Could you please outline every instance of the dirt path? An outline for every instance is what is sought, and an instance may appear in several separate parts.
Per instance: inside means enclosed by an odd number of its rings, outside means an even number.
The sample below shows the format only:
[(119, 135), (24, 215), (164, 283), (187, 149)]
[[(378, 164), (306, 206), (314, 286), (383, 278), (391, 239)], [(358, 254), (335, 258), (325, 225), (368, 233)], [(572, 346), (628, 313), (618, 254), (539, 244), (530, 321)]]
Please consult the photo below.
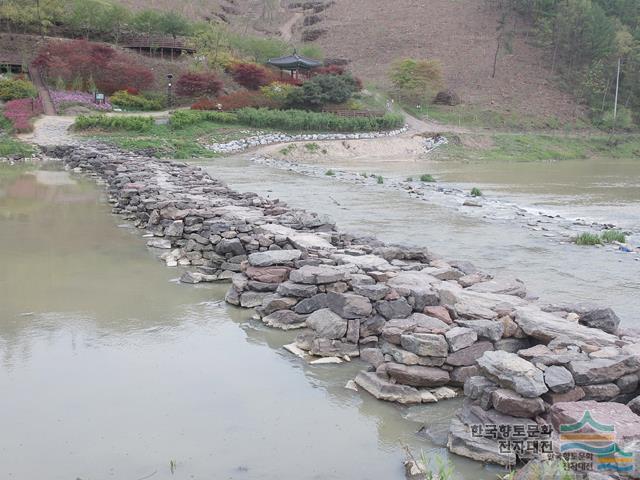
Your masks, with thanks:
[(303, 18), (304, 14), (301, 12), (295, 12), (292, 17), (288, 19), (286, 23), (285, 23), (280, 27), (279, 31), (283, 40), (287, 42), (291, 41), (293, 34), (293, 29), (295, 25), (299, 20)]
[(35, 121), (33, 132), (26, 134), (18, 135), (21, 140), (43, 146), (47, 146), (76, 143), (78, 141), (70, 134), (68, 130), (75, 121), (75, 117), (67, 117), (51, 115), (44, 115)]

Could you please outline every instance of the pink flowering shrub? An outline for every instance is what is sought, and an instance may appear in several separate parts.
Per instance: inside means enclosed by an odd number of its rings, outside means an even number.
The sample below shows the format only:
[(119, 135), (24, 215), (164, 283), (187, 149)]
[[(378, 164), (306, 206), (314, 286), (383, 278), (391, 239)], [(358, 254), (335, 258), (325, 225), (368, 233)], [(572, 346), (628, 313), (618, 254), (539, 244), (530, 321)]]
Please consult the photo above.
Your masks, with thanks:
[(51, 91), (51, 97), (55, 107), (58, 112), (68, 106), (79, 105), (96, 110), (104, 111), (108, 111), (112, 110), (112, 105), (107, 101), (101, 104), (95, 103), (93, 94), (85, 92), (73, 91)]
[(40, 98), (35, 99), (25, 98), (10, 101), (6, 103), (3, 114), (11, 122), (16, 133), (27, 133), (33, 130), (31, 119), (43, 113), (42, 105)]

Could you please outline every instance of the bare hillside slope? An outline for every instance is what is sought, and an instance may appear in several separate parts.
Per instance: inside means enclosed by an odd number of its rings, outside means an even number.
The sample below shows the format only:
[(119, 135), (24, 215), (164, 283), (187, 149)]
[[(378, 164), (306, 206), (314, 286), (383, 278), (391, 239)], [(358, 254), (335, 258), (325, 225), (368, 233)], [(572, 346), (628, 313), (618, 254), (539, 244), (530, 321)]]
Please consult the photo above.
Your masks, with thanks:
[(543, 58), (544, 51), (526, 43), (526, 25), (518, 25), (512, 53), (503, 50), (499, 56), (496, 78), (491, 78), (496, 42), (497, 13), (487, 7), (485, 0), (335, 0), (335, 4), (322, 13), (323, 20), (314, 27), (328, 30), (318, 41), (330, 57), (350, 58), (354, 72), (382, 84), (386, 84), (389, 65), (398, 57), (438, 58), (443, 64), (448, 85), (460, 94), (464, 102), (497, 110), (540, 116), (556, 116), (564, 120), (574, 117), (577, 109), (574, 98), (557, 87), (548, 68), (549, 62)]

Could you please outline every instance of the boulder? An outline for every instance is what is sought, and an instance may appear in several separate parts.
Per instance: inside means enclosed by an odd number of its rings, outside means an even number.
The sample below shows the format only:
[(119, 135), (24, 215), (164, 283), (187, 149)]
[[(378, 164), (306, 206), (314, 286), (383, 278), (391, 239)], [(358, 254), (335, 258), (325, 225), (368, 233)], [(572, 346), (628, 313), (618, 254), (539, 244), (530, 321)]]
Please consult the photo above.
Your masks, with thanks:
[(306, 265), (297, 270), (293, 270), (290, 274), (290, 279), (294, 282), (298, 283), (318, 285), (348, 280), (348, 275), (346, 271), (335, 267), (322, 265), (323, 266), (319, 266)]
[(593, 400), (601, 402), (606, 401), (610, 401), (621, 393), (620, 388), (614, 383), (604, 383), (606, 384), (590, 385), (585, 385), (581, 387), (585, 393), (584, 401)]
[(348, 264), (355, 265), (365, 271), (373, 270), (380, 271), (385, 271), (394, 269), (388, 261), (376, 255), (367, 254), (363, 255), (356, 255), (336, 254), (332, 256), (337, 262), (339, 264)]
[(563, 393), (567, 392), (575, 387), (575, 383), (571, 372), (564, 367), (560, 366), (548, 366), (544, 372), (544, 379), (546, 384), (553, 393)]
[(579, 315), (579, 322), (589, 327), (596, 328), (612, 334), (616, 334), (620, 323), (620, 319), (611, 308), (594, 307)]
[(175, 220), (164, 229), (164, 235), (168, 237), (182, 237), (184, 230), (184, 222), (181, 220)]
[(504, 332), (504, 326), (502, 322), (498, 321), (482, 319), (484, 320), (463, 320), (459, 319), (454, 321), (460, 326), (474, 330), (479, 338), (487, 339), (495, 342), (501, 339)]
[(278, 328), (284, 330), (289, 330), (303, 328), (305, 324), (306, 317), (295, 313), (290, 310), (279, 310), (262, 318), (262, 322), (266, 325), (274, 328)]
[(289, 275), (290, 268), (286, 267), (251, 267), (251, 266), (246, 269), (245, 274), (254, 281), (258, 281), (264, 283), (269, 283), (278, 284), (286, 281)]
[(169, 239), (159, 238), (154, 238), (147, 241), (146, 245), (149, 247), (161, 249), (170, 249), (172, 248), (172, 244), (170, 240)]
[(640, 415), (640, 396), (638, 396), (634, 398), (634, 399), (627, 403), (627, 405), (630, 409), (631, 411), (637, 415)]
[(409, 366), (402, 364), (390, 362), (386, 364), (386, 371), (389, 376), (393, 378), (399, 383), (416, 387), (437, 387), (445, 385), (449, 382), (450, 377), (448, 372), (439, 368), (420, 366)]
[(383, 379), (373, 372), (360, 372), (355, 379), (355, 383), (379, 400), (402, 403), (400, 404), (414, 404), (422, 402), (421, 394), (417, 389), (409, 386), (396, 384), (390, 382)]
[(478, 375), (476, 376), (472, 376), (466, 379), (464, 383), (464, 395), (469, 398), (473, 400), (479, 399), (482, 394), (485, 390), (493, 388), (498, 389), (497, 385), (490, 380), (483, 376)]
[(316, 311), (307, 317), (307, 326), (315, 331), (318, 336), (331, 339), (339, 339), (345, 336), (347, 332), (347, 321), (329, 309), (325, 308)]
[(544, 402), (539, 398), (526, 398), (519, 394), (511, 390), (500, 388), (492, 392), (492, 405), (498, 412), (515, 417), (534, 418), (545, 411)]
[(229, 254), (233, 256), (239, 255), (243, 255), (246, 253), (244, 248), (240, 239), (237, 238), (227, 239), (224, 238), (218, 242), (215, 247), (215, 252), (220, 255), (225, 255)]
[(447, 364), (458, 367), (463, 366), (470, 366), (475, 364), (478, 358), (480, 358), (485, 352), (494, 350), (491, 342), (487, 341), (479, 341), (470, 346), (449, 354), (446, 360)]
[(296, 305), (297, 299), (288, 297), (282, 297), (278, 295), (273, 294), (268, 296), (263, 299), (262, 307), (260, 307), (260, 312), (264, 315), (269, 315), (274, 312), (280, 310), (287, 310), (291, 308)]
[(518, 353), (520, 350), (525, 349), (530, 346), (530, 342), (528, 339), (512, 338), (503, 338), (503, 339), (496, 341), (494, 345), (495, 350), (500, 350), (512, 353)]
[(541, 397), (546, 402), (551, 405), (562, 402), (576, 402), (581, 400), (585, 397), (585, 393), (582, 387), (574, 387), (574, 388), (564, 393), (560, 393), (548, 392)]
[(449, 345), (442, 335), (423, 333), (401, 334), (400, 343), (403, 348), (420, 356), (443, 357), (447, 356)]
[(548, 343), (559, 337), (564, 337), (588, 344), (599, 346), (605, 346), (614, 345), (618, 339), (617, 337), (601, 330), (573, 323), (549, 313), (544, 312), (537, 307), (533, 306), (517, 307), (515, 321), (522, 329), (526, 334), (544, 342)]
[(360, 351), (360, 358), (365, 362), (371, 365), (375, 368), (379, 366), (384, 363), (384, 355), (381, 349), (377, 348), (362, 348)]
[(368, 298), (363, 296), (350, 293), (341, 293), (327, 292), (327, 304), (329, 309), (344, 318), (350, 319), (368, 317), (372, 312), (372, 305)]
[(487, 377), (501, 386), (515, 391), (525, 397), (530, 398), (537, 397), (547, 392), (549, 388), (545, 385), (543, 373), (532, 364), (515, 354), (502, 351), (487, 351), (477, 360), (479, 368)]
[(423, 309), (423, 313), (428, 316), (436, 318), (449, 325), (451, 325), (453, 322), (450, 315), (448, 310), (442, 306), (427, 306)]
[(449, 351), (454, 352), (470, 346), (475, 343), (478, 337), (476, 331), (470, 328), (460, 327), (454, 327), (446, 332), (445, 335), (447, 341), (449, 345)]
[(479, 375), (479, 368), (475, 365), (470, 366), (460, 367), (454, 368), (450, 373), (451, 381), (450, 379), (450, 384), (454, 386), (463, 386), (466, 380), (471, 377)]
[(349, 357), (355, 357), (359, 356), (359, 350), (357, 345), (337, 340), (333, 340), (325, 338), (316, 338), (311, 343), (310, 353), (313, 355), (325, 357), (344, 357), (345, 355)]
[(244, 308), (253, 308), (262, 305), (265, 298), (267, 298), (270, 294), (267, 292), (262, 292), (244, 291), (240, 296), (240, 305)]
[(284, 296), (299, 298), (306, 298), (314, 296), (318, 291), (318, 287), (314, 285), (295, 283), (291, 281), (287, 281), (282, 283), (278, 286), (276, 291), (279, 295)]
[(288, 264), (300, 258), (302, 253), (298, 250), (270, 250), (268, 251), (252, 253), (247, 257), (250, 265), (258, 267), (266, 267), (276, 265)]
[(568, 367), (572, 374), (577, 385), (585, 385), (607, 383), (611, 382), (625, 375), (635, 373), (640, 369), (640, 358), (633, 356), (622, 356), (614, 358), (598, 358), (585, 361), (574, 361), (570, 362)]
[(621, 377), (616, 381), (616, 385), (621, 389), (621, 393), (631, 393), (637, 390), (639, 382), (639, 378), (638, 374), (629, 374)]
[(381, 300), (389, 293), (390, 289), (389, 287), (383, 284), (374, 284), (370, 285), (364, 284), (354, 284), (353, 289), (354, 293), (364, 296), (373, 301)]
[(294, 311), (300, 314), (309, 314), (316, 311), (327, 307), (327, 297), (326, 293), (319, 293), (309, 298), (305, 298), (299, 301), (299, 303), (295, 306)]
[(513, 278), (507, 278), (505, 279), (495, 279), (477, 283), (469, 287), (469, 290), (477, 292), (486, 293), (500, 294), (513, 295), (522, 298), (526, 297), (526, 289), (524, 284), (521, 280)]
[(380, 335), (385, 324), (385, 318), (379, 315), (374, 315), (367, 318), (361, 319), (360, 332), (361, 338)]
[(376, 309), (381, 315), (387, 319), (404, 318), (408, 317), (412, 313), (413, 309), (408, 303), (404, 297), (399, 299), (390, 301), (380, 301), (376, 303)]

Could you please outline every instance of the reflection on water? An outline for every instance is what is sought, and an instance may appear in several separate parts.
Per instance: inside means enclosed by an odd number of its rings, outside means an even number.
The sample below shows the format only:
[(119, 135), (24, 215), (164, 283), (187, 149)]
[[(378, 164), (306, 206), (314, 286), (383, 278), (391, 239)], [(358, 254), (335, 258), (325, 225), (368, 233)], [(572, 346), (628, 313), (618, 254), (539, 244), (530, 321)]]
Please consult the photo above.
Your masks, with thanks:
[[(247, 156), (203, 162), (210, 173), (228, 182), (233, 188), (279, 198), (291, 205), (328, 214), (336, 220), (340, 229), (358, 234), (374, 234), (384, 241), (426, 246), (445, 258), (469, 260), (490, 273), (515, 276), (523, 280), (531, 292), (546, 301), (591, 301), (612, 306), (626, 324), (640, 326), (636, 297), (640, 288), (639, 263), (626, 254), (595, 248), (561, 244), (531, 233), (528, 229), (508, 221), (489, 220), (462, 215), (449, 208), (412, 199), (403, 193), (380, 188), (342, 183), (329, 177), (315, 178), (269, 168), (249, 162)], [(490, 193), (481, 180), (489, 177), (489, 166), (470, 164), (453, 164), (413, 161), (402, 163), (363, 162), (351, 163), (343, 160), (330, 164), (336, 168), (380, 173), (387, 177), (405, 178), (409, 175), (431, 172), (445, 179), (462, 183), (484, 169), (486, 176), (466, 186), (475, 185)], [(511, 168), (510, 175), (494, 182), (505, 192), (519, 189), (519, 185), (529, 185), (531, 191), (550, 196), (542, 173), (530, 174), (528, 170), (541, 171), (543, 166), (522, 163), (514, 164), (492, 164), (497, 173)], [(594, 178), (577, 175), (574, 190), (560, 188), (553, 190), (553, 197), (578, 216), (588, 217), (588, 210), (608, 209), (603, 203), (576, 211), (570, 200), (565, 201), (564, 193), (591, 188), (589, 182)], [(639, 223), (640, 197), (634, 187), (626, 187), (619, 206), (610, 207), (610, 216), (621, 218), (627, 216), (625, 208), (631, 210), (636, 229)], [(637, 186), (640, 176), (640, 161), (617, 173), (618, 182)], [(569, 182), (569, 167), (562, 167), (564, 182)], [(533, 192), (525, 201), (537, 202)], [(509, 184), (507, 178), (518, 179), (518, 184)], [(319, 163), (330, 161), (319, 156)], [(469, 168), (468, 178), (462, 175)]]
[[(110, 215), (97, 190), (89, 183), (72, 181), (64, 175), (30, 175), (0, 167), (0, 293), (0, 422), (3, 434), (0, 438), (0, 478), (66, 480), (73, 478), (160, 479), (403, 479), (401, 441), (418, 451), (441, 451), (415, 433), (422, 424), (402, 418), (404, 409), (343, 388), (363, 364), (311, 367), (279, 348), (296, 334), (265, 329), (249, 319), (249, 313), (223, 304), (224, 286), (186, 286), (172, 281), (179, 272), (166, 268), (147, 251), (136, 230), (116, 227), (121, 220)], [(457, 469), (466, 477), (495, 478), (495, 473), (463, 459), (456, 459)], [(427, 421), (449, 416), (457, 403), (452, 402), (422, 407)], [(170, 460), (178, 462), (175, 476), (169, 470)]]

